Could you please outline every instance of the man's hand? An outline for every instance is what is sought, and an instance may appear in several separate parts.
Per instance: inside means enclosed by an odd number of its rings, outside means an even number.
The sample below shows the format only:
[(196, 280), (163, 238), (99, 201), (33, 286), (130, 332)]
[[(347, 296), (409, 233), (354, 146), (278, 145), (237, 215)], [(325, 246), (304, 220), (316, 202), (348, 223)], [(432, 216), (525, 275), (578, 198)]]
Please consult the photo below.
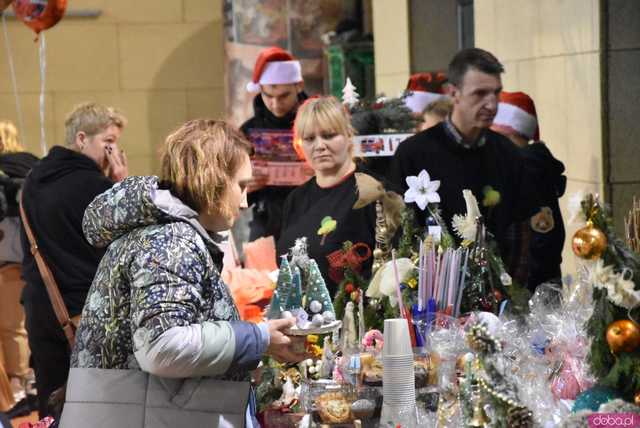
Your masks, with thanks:
[(279, 362), (296, 363), (309, 358), (309, 354), (305, 350), (305, 336), (295, 337), (286, 336), (283, 331), (295, 326), (295, 318), (284, 319), (272, 320), (268, 321), (268, 329), (270, 336), (270, 343), (268, 348), (266, 354), (274, 358)]
[(113, 181), (118, 182), (124, 180), (128, 175), (128, 169), (127, 160), (124, 151), (119, 149), (116, 147), (109, 146), (105, 149), (106, 151), (106, 156), (108, 163), (107, 169), (105, 175), (113, 180)]

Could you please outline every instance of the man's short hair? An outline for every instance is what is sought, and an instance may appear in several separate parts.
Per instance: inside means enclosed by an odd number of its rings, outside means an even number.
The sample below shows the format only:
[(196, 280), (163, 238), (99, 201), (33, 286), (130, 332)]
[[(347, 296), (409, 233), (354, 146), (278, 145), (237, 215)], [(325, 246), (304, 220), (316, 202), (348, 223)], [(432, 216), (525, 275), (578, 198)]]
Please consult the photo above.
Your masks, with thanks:
[(474, 69), (487, 74), (498, 76), (504, 72), (504, 67), (494, 55), (487, 51), (477, 48), (468, 48), (460, 51), (456, 54), (450, 63), (448, 69), (448, 76), (449, 82), (457, 87), (461, 86), (464, 76), (469, 69)]
[(97, 103), (90, 102), (77, 105), (67, 117), (65, 121), (65, 141), (67, 146), (73, 146), (77, 132), (84, 132), (87, 136), (92, 137), (104, 131), (108, 128), (113, 125), (121, 129), (126, 126), (127, 121), (124, 115), (116, 109), (112, 107), (102, 105)]

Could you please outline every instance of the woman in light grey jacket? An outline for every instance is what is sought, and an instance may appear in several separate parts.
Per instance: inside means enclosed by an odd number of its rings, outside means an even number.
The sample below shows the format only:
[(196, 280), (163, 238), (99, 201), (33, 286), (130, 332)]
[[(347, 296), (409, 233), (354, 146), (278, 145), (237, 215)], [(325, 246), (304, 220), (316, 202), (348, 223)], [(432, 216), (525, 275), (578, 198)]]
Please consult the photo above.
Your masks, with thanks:
[(196, 120), (187, 123), (167, 138), (162, 159), (162, 177), (130, 177), (96, 198), (85, 211), (83, 229), (88, 242), (97, 247), (108, 247), (88, 294), (72, 357), (72, 367), (61, 426), (102, 428), (184, 426), (219, 427), (259, 426), (253, 417), (248, 372), (256, 367), (263, 354), (267, 353), (282, 361), (296, 362), (306, 355), (292, 351), (292, 339), (283, 333), (294, 321), (280, 320), (256, 324), (241, 321), (229, 290), (220, 277), (222, 255), (216, 244), (216, 233), (230, 228), (242, 207), (246, 207), (246, 185), (251, 180), (250, 145), (241, 134), (225, 123), (211, 120)]

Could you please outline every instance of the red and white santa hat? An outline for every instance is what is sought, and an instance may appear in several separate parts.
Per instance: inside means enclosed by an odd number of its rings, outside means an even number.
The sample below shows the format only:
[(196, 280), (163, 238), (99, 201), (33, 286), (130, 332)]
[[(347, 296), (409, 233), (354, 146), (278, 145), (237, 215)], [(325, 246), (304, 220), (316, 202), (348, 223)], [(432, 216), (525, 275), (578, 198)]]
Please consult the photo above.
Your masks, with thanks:
[(429, 104), (444, 96), (444, 85), (447, 81), (446, 77), (444, 73), (418, 73), (411, 75), (405, 92), (409, 93), (405, 98), (405, 105), (414, 113), (422, 113)]
[(260, 92), (260, 85), (271, 84), (291, 84), (303, 81), (300, 62), (294, 59), (290, 53), (279, 47), (270, 47), (261, 51), (255, 63), (252, 79), (246, 86), (247, 91), (254, 93)]
[(540, 140), (537, 116), (534, 102), (530, 96), (522, 92), (509, 92), (503, 91), (500, 95), (500, 100), (496, 117), (494, 118), (493, 125), (509, 127), (526, 138), (536, 141)]

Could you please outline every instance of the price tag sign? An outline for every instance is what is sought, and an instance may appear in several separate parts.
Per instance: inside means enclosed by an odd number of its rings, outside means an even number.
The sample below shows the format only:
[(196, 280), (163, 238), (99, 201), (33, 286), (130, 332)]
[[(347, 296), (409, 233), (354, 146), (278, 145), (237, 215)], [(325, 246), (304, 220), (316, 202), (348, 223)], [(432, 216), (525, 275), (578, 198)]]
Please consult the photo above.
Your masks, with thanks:
[(382, 134), (357, 136), (353, 138), (354, 146), (354, 154), (359, 157), (369, 157), (392, 156), (401, 142), (414, 134), (405, 133), (403, 134)]

